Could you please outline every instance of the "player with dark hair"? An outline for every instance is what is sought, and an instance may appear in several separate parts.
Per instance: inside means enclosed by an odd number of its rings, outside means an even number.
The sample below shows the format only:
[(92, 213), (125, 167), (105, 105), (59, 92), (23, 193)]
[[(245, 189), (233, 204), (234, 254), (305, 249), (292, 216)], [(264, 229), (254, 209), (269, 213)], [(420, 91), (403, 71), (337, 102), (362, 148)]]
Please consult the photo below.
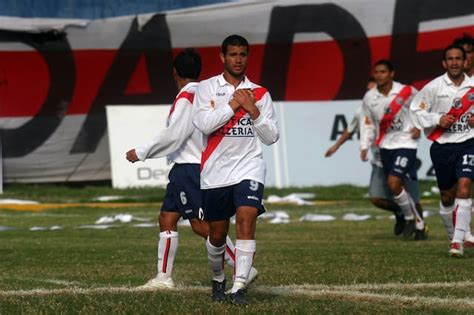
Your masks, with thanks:
[(204, 218), (209, 224), (210, 230), (207, 245), (209, 265), (212, 273), (212, 300), (222, 302), (226, 300), (225, 290), (226, 282), (222, 261), (230, 218), (236, 214), (236, 232), (234, 281), (230, 295), (231, 304), (246, 305), (244, 294), (256, 250), (255, 232), (257, 216), (265, 211), (262, 203), (266, 169), (259, 140), (269, 146), (278, 140), (279, 134), (271, 97), (267, 90), (251, 82), (245, 75), (248, 59), (249, 45), (246, 39), (238, 35), (231, 35), (224, 40), (219, 55), (224, 67), (224, 72), (207, 80), (200, 82), (197, 88), (194, 102), (193, 123), (204, 134), (205, 146), (201, 162), (201, 188), (203, 192), (203, 202)]
[[(192, 125), (192, 104), (197, 83), (201, 68), (201, 58), (195, 50), (188, 48), (179, 53), (175, 58), (173, 65), (173, 74), (175, 83), (179, 91), (170, 110), (167, 123), (167, 128), (160, 132), (157, 136), (147, 143), (127, 152), (126, 157), (130, 162), (143, 161), (150, 158), (157, 158), (166, 156), (174, 164), (169, 174), (169, 182), (159, 216), (160, 234), (158, 245), (158, 275), (146, 283), (142, 288), (174, 288), (172, 277), (173, 264), (177, 250), (179, 235), (177, 229), (177, 223), (180, 218), (189, 219), (193, 231), (206, 239), (209, 231), (208, 224), (199, 218), (199, 213), (201, 208), (202, 198), (199, 183), (199, 175), (202, 143), (200, 132)], [(226, 238), (227, 252), (231, 255), (226, 255), (226, 260), (229, 265), (234, 266), (233, 254), (234, 248), (231, 239)], [(253, 270), (252, 275), (256, 276), (256, 270)]]
[(464, 34), (464, 36), (459, 38), (457, 38), (453, 41), (453, 45), (459, 46), (463, 48), (465, 52), (466, 57), (465, 58), (466, 60), (464, 66), (464, 71), (468, 76), (472, 78), (474, 75), (474, 38), (468, 34)]
[(446, 69), (446, 73), (436, 78), (427, 84), (414, 99), (411, 105), (411, 112), (420, 125), (429, 139), (433, 142), (430, 148), (430, 154), (435, 172), (441, 199), (439, 212), (447, 233), (451, 241), (449, 254), (454, 257), (462, 257), (464, 248), (466, 233), (469, 229), (472, 207), (471, 190), (474, 173), (474, 80), (464, 73), (466, 54), (462, 46), (450, 45), (443, 52), (442, 66)]
[(364, 97), (362, 106), (363, 120), (361, 127), (361, 159), (364, 161), (368, 160), (368, 149), (373, 146), (380, 148), (380, 157), (389, 190), (393, 195), (393, 200), (401, 210), (405, 219), (404, 236), (409, 236), (415, 232), (415, 240), (423, 240), (427, 238), (427, 228), (422, 218), (422, 211), (416, 207), (414, 197), (409, 192), (407, 181), (411, 181), (418, 187), (416, 164), (417, 141), (420, 135), (420, 129), (412, 122), (409, 111), (410, 101), (417, 92), (414, 87), (406, 85), (393, 81), (394, 75), (394, 68), (391, 62), (387, 60), (380, 60), (374, 64), (374, 75), (377, 87), (367, 92)]

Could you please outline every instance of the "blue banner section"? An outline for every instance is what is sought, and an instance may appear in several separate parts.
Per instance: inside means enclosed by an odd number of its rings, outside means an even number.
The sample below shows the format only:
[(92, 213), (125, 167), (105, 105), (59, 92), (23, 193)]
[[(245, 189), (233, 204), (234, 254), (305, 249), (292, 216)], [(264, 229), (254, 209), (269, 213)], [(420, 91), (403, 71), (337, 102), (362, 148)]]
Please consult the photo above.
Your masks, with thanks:
[(0, 3), (0, 16), (9, 16), (29, 18), (65, 18), (88, 19), (96, 19), (120, 16), (150, 13), (213, 4), (219, 3), (232, 2), (232, 0), (66, 0), (44, 0), (40, 1), (34, 0), (2, 0)]

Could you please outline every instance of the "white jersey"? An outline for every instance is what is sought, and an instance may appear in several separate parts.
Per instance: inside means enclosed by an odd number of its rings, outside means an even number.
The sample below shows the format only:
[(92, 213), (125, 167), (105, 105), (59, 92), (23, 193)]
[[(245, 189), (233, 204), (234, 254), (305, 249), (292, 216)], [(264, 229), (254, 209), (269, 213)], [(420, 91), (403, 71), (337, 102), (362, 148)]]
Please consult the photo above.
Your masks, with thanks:
[[(474, 105), (474, 91), (467, 92), (474, 87), (474, 79), (470, 78), (464, 74), (464, 80), (460, 86), (455, 86), (446, 73), (436, 78), (427, 84), (414, 99), (410, 107), (412, 115), (415, 117), (427, 136), (433, 132), (439, 123), (441, 116), (449, 112), (452, 107), (457, 108), (461, 103), (462, 96), (466, 96)], [(474, 128), (470, 128), (467, 121), (474, 112), (473, 104), (471, 107), (461, 116), (459, 120), (443, 133), (436, 141), (439, 143), (460, 143), (472, 138), (474, 138)]]
[(202, 139), (200, 133), (194, 126), (192, 122), (192, 109), (194, 94), (197, 86), (197, 82), (190, 82), (182, 88), (176, 97), (174, 102), (170, 110), (167, 121), (167, 128), (163, 130), (155, 137), (147, 143), (136, 148), (135, 150), (138, 158), (143, 161), (149, 158), (157, 158), (167, 156), (170, 162), (199, 164), (201, 159)]
[(278, 140), (279, 133), (272, 101), (270, 94), (264, 88), (252, 83), (246, 76), (236, 89), (253, 89), (256, 96), (256, 105), (261, 113), (256, 120), (251, 120), (250, 115), (240, 108), (235, 114), (229, 104), (235, 89), (233, 85), (227, 82), (221, 74), (199, 83), (194, 100), (193, 121), (195, 125), (203, 134), (205, 148), (202, 155), (201, 164), (201, 188), (206, 189), (222, 187), (233, 185), (245, 180), (254, 180), (264, 184), (265, 182), (266, 168), (262, 153), (262, 149), (257, 137), (266, 145), (272, 144)]
[[(410, 117), (409, 105), (411, 100), (417, 91), (414, 87), (410, 87), (404, 101), (399, 92), (406, 86), (394, 81), (391, 89), (387, 96), (380, 93), (377, 88), (373, 88), (366, 93), (363, 99), (362, 110), (361, 137), (361, 149), (367, 149), (376, 142), (376, 139), (380, 136), (381, 140), (378, 146), (385, 149), (397, 149), (401, 148), (416, 149), (417, 147), (418, 139), (412, 139), (411, 130), (416, 126)], [(390, 105), (395, 100), (399, 106), (403, 101), (403, 106), (392, 119), (389, 126), (383, 131), (380, 126), (382, 120), (386, 114), (390, 113)]]

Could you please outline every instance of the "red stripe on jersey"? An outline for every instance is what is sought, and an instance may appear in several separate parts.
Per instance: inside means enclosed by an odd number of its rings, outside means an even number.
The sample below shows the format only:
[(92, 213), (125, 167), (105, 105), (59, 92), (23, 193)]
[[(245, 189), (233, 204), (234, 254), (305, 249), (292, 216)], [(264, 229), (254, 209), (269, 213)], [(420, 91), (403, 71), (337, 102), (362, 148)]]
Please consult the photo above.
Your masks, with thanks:
[[(240, 107), (234, 115), (225, 125), (214, 132), (209, 136), (207, 145), (205, 149), (202, 153), (201, 162), (201, 172), (204, 166), (204, 165), (214, 151), (223, 139), (225, 133), (219, 131), (226, 130), (231, 128), (238, 123), (239, 119), (243, 117), (247, 112)], [(254, 94), (256, 102), (257, 101), (261, 100), (264, 95), (268, 90), (262, 87), (259, 87), (252, 90)]]
[[(469, 110), (474, 104), (474, 88), (471, 88), (461, 99), (460, 106), (453, 106), (450, 110), (446, 115), (451, 115), (455, 117), (457, 122), (461, 117), (461, 116)], [(446, 129), (438, 125), (428, 136), (428, 139), (435, 141), (448, 129)]]
[(177, 103), (179, 99), (187, 99), (192, 105), (194, 97), (194, 93), (183, 91), (177, 96), (172, 105), (170, 109), (169, 116), (170, 118), (173, 112), (174, 112), (176, 104)]
[(385, 113), (380, 122), (379, 129), (379, 135), (375, 141), (375, 145), (379, 146), (386, 134), (389, 128), (393, 123), (394, 118), (403, 107), (412, 94), (412, 88), (409, 86), (405, 86), (395, 97), (392, 101), (389, 106), (389, 112)]

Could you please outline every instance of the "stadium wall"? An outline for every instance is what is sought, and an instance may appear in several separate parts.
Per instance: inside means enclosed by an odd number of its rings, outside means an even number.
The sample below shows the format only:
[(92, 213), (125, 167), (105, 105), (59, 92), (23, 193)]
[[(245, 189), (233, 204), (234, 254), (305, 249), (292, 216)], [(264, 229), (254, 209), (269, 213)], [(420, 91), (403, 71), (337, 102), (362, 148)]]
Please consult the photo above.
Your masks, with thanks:
[[(275, 101), (283, 105), (286, 125), (301, 126), (288, 114), (297, 109), (292, 102), (306, 102), (308, 107), (314, 102), (324, 102), (325, 106), (339, 106), (340, 102), (361, 99), (373, 64), (380, 58), (392, 59), (396, 67), (396, 80), (413, 84), (418, 88), (443, 72), (440, 61), (442, 49), (455, 38), (467, 33), (474, 34), (474, 2), (470, 0), (445, 1), (441, 0), (369, 0), (361, 1), (339, 0), (335, 1), (303, 1), (237, 2), (172, 11), (96, 19), (41, 19), (2, 17), (0, 21), (0, 126), (2, 133), (4, 182), (51, 182), (103, 180), (111, 178), (105, 106), (112, 104), (154, 105), (171, 103), (176, 93), (172, 80), (172, 58), (183, 47), (196, 47), (203, 57), (203, 79), (220, 72), (222, 67), (218, 58), (219, 46), (223, 38), (232, 33), (240, 33), (251, 42), (248, 76), (269, 89)], [(305, 152), (310, 149), (304, 139), (295, 139), (289, 130), (286, 140), (291, 146), (280, 152), (280, 160), (292, 150)], [(311, 168), (304, 175), (307, 180), (289, 184), (315, 185), (321, 175)], [(329, 132), (317, 124), (307, 124), (307, 134), (318, 135)], [(354, 109), (340, 107), (339, 112), (350, 118)], [(341, 168), (335, 168), (333, 175), (344, 183)], [(319, 154), (312, 163), (321, 164), (324, 158)], [(138, 144), (149, 136), (143, 135), (136, 138)], [(299, 161), (288, 160), (291, 166)]]

